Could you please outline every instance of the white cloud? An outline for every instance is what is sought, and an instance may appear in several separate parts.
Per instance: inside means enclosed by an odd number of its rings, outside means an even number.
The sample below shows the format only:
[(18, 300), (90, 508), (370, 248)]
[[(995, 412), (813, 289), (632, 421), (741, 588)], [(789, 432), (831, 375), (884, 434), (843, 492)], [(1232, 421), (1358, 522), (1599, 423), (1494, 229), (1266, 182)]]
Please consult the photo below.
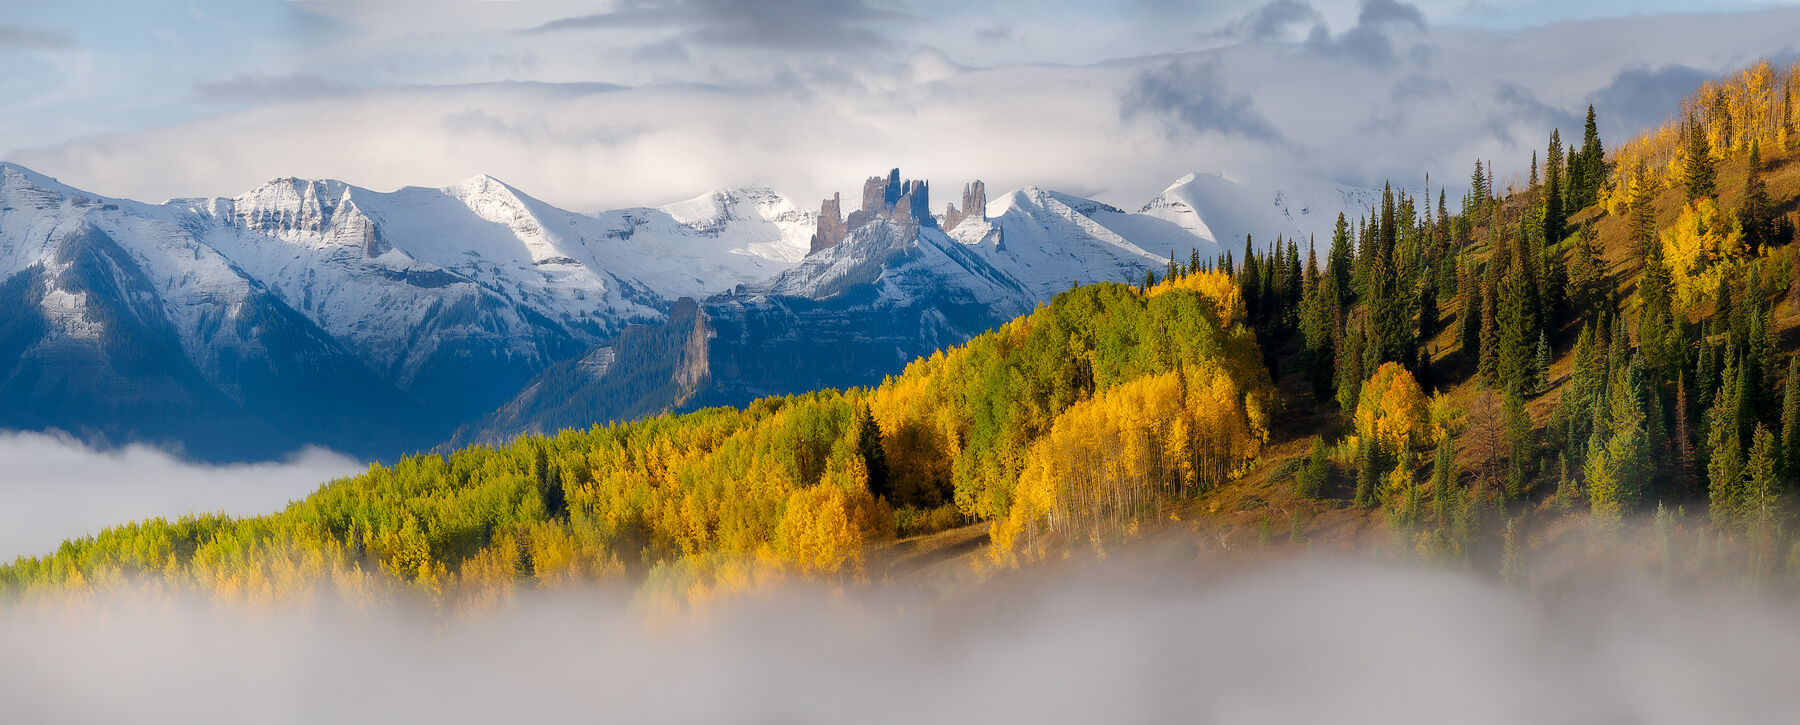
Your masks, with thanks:
[(291, 500), (305, 496), (326, 481), (357, 472), (363, 467), (353, 460), (319, 449), (306, 449), (285, 462), (211, 466), (184, 462), (160, 450), (138, 445), (111, 451), (94, 450), (64, 435), (32, 433), (0, 433), (0, 561), (10, 562), (15, 556), (49, 553), (65, 539), (96, 533), (105, 527), (155, 517), (174, 518), (193, 512), (221, 512), (245, 515), (277, 511)]
[[(13, 159), (95, 192), (155, 201), (174, 196), (234, 195), (277, 176), (332, 177), (375, 188), (446, 184), (487, 172), (552, 203), (583, 210), (668, 202), (727, 185), (762, 181), (806, 203), (839, 190), (853, 194), (859, 179), (893, 166), (947, 189), (978, 177), (995, 190), (1035, 183), (1135, 207), (1187, 171), (1220, 171), (1256, 182), (1298, 170), (1349, 183), (1462, 179), (1477, 156), (1520, 170), (1554, 123), (1580, 118), (1586, 104), (1628, 69), (1678, 66), (1716, 72), (1789, 49), (1800, 12), (1777, 10), (1762, 14), (1647, 17), (1559, 24), (1513, 32), (1389, 23), (1364, 29), (1389, 34), (1393, 55), (1386, 65), (1358, 64), (1304, 42), (1252, 44), (1086, 66), (963, 67), (941, 52), (919, 51), (903, 61), (815, 58), (728, 73), (720, 83), (655, 85), (609, 90), (590, 84), (515, 83), (373, 87), (341, 95), (270, 104), (175, 126), (82, 139), (13, 154)], [(1258, 141), (1233, 132), (1244, 124), (1180, 128), (1210, 98), (1234, 103), (1234, 117), (1266, 120), (1271, 132)], [(1199, 97), (1163, 99), (1179, 113), (1122, 113), (1122, 101), (1147, 76), (1171, 93), (1197, 87)], [(1209, 73), (1207, 84), (1179, 83), (1181, 72)], [(694, 55), (694, 65), (714, 64), (717, 57)], [(1632, 119), (1650, 118), (1633, 106)]]
[(918, 722), (1143, 723), (1600, 723), (1787, 722), (1800, 704), (1790, 680), (1800, 661), (1800, 622), (1790, 605), (1727, 594), (1678, 593), (1636, 580), (1574, 586), (1537, 601), (1458, 572), (1394, 568), (1349, 561), (1315, 561), (1198, 582), (1191, 563), (1135, 573), (1115, 560), (1104, 574), (1039, 569), (948, 598), (867, 592), (793, 592), (715, 610), (710, 617), (651, 628), (615, 599), (581, 595), (529, 599), (494, 615), (447, 622), (406, 606), (351, 613), (327, 604), (258, 612), (198, 603), (166, 605), (139, 600), (66, 612), (0, 610), (0, 700), (19, 722), (345, 722), (914, 723)]

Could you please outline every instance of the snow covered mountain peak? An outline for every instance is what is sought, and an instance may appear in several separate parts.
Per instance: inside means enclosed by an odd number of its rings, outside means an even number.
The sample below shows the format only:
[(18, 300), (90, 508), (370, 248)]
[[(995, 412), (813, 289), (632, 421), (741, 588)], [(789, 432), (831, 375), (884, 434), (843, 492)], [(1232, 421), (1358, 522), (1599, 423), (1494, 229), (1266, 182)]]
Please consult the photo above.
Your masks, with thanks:
[(792, 201), (766, 186), (752, 185), (723, 189), (657, 208), (677, 221), (704, 236), (718, 237), (733, 226), (769, 226), (760, 233), (748, 234), (745, 247), (732, 251), (787, 263), (796, 262), (808, 252), (807, 235), (816, 223), (817, 213), (801, 209)]

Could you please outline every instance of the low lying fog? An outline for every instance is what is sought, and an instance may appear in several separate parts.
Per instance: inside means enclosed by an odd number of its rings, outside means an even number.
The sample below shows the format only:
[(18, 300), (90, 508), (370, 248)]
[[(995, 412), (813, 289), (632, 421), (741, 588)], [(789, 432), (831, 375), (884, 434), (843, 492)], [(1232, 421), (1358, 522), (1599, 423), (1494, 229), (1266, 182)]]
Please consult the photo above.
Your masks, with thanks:
[(0, 711), (5, 721), (316, 722), (924, 723), (928, 722), (1131, 723), (1625, 723), (1792, 722), (1799, 720), (1800, 612), (1747, 595), (1684, 593), (1619, 581), (1547, 599), (1530, 599), (1462, 573), (1307, 559), (1203, 584), (1175, 571), (1072, 575), (1029, 587), (993, 585), (945, 602), (892, 593), (798, 591), (734, 605), (698, 619), (650, 628), (632, 607), (597, 596), (539, 597), (474, 620), (437, 618), (400, 607), (353, 615), (323, 605), (306, 614), (253, 614), (207, 605), (121, 605), (61, 613), (0, 612)]
[(160, 450), (136, 445), (113, 451), (94, 450), (67, 436), (35, 433), (0, 433), (0, 561), (11, 562), (16, 556), (50, 553), (65, 539), (95, 533), (106, 526), (158, 516), (173, 518), (192, 512), (223, 512), (240, 515), (262, 513), (280, 509), (291, 500), (306, 495), (330, 479), (359, 472), (364, 466), (351, 459), (319, 449), (306, 449), (287, 462), (218, 466), (188, 463)]

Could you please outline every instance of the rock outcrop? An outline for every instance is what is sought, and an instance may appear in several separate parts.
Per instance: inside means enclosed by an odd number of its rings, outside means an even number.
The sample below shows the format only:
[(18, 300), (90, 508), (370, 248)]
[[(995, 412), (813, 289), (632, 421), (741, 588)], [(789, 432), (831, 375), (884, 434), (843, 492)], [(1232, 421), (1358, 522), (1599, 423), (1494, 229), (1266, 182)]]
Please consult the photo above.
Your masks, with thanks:
[(841, 215), (841, 194), (834, 193), (833, 197), (823, 201), (817, 224), (817, 230), (811, 238), (809, 254), (840, 244), (847, 235), (849, 228)]
[(929, 182), (922, 180), (901, 180), (899, 169), (895, 168), (886, 176), (872, 176), (865, 180), (862, 196), (862, 208), (852, 212), (841, 223), (838, 216), (841, 211), (841, 197), (837, 194), (823, 203), (817, 231), (812, 238), (810, 252), (814, 253), (835, 246), (843, 241), (850, 232), (878, 219), (886, 219), (898, 222), (906, 229), (914, 231), (921, 225), (936, 226), (936, 219), (930, 214), (929, 197)]
[(965, 185), (963, 193), (963, 204), (960, 212), (953, 204), (947, 203), (946, 207), (944, 227), (945, 231), (957, 228), (964, 221), (972, 218), (980, 221), (986, 221), (985, 211), (987, 202), (984, 183), (978, 179)]

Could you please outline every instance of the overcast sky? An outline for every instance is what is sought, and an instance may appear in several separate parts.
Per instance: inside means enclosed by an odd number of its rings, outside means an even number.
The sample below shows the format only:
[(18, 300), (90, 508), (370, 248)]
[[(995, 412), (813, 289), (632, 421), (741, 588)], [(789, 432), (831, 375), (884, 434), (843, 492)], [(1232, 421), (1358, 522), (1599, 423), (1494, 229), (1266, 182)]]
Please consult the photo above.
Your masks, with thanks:
[(1422, 0), (1125, 1), (749, 0), (621, 0), (617, 2), (274, 2), (96, 3), (6, 3), (0, 13), (0, 156), (102, 194), (145, 199), (238, 194), (277, 176), (330, 177), (378, 189), (451, 183), (487, 172), (545, 200), (582, 211), (672, 201), (730, 185), (764, 182), (803, 201), (858, 188), (861, 178), (893, 166), (949, 189), (977, 176), (1001, 189), (1032, 183), (1134, 206), (1186, 171), (1219, 171), (1251, 181), (1304, 173), (1355, 184), (1464, 178), (1477, 156), (1519, 170), (1554, 125), (1570, 131), (1589, 102), (1599, 105), (1604, 133), (1615, 138), (1656, 122), (1698, 80), (1764, 56), (1794, 60), (1800, 11), (1782, 2)]

